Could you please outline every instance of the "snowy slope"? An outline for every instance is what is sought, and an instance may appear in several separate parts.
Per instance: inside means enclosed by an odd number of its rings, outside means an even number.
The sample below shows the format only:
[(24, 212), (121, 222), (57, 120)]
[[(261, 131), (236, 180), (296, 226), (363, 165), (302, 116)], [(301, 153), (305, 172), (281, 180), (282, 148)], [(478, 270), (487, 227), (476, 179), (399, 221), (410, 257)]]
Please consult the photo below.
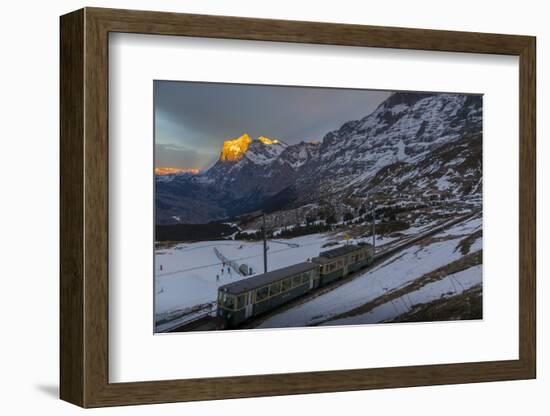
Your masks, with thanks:
[[(401, 300), (397, 299), (366, 313), (338, 319), (347, 319), (342, 321), (335, 318), (414, 281), (425, 274), (482, 249), (482, 238), (476, 234), (481, 230), (481, 218), (474, 218), (437, 234), (426, 243), (409, 247), (351, 281), (331, 291), (281, 313), (262, 323), (260, 327), (285, 327), (315, 325), (334, 325), (334, 322), (371, 323), (379, 316), (389, 320), (394, 316), (387, 311), (406, 312), (404, 308)], [(155, 321), (160, 323), (175, 319), (192, 309), (216, 301), (217, 287), (244, 278), (226, 267), (222, 272), (222, 264), (215, 254), (214, 248), (218, 249), (225, 257), (235, 261), (239, 264), (246, 263), (257, 273), (263, 273), (262, 243), (227, 240), (220, 240), (177, 245), (168, 249), (157, 249), (155, 253)], [(268, 268), (272, 270), (301, 262), (318, 255), (328, 241), (345, 244), (340, 234), (317, 234), (276, 242), (269, 242)], [(409, 308), (414, 304), (431, 301), (443, 294), (451, 292), (455, 294), (481, 282), (481, 269), (474, 266), (470, 272), (442, 279), (440, 283), (432, 282), (403, 296)], [(467, 253), (462, 252), (459, 245), (466, 237), (471, 239)], [(391, 242), (391, 239), (378, 239), (379, 245)]]
[[(397, 301), (390, 302), (384, 307), (380, 307), (383, 313), (363, 314), (363, 318), (354, 315), (352, 320), (330, 320), (334, 317), (353, 310), (412, 282), (424, 275), (463, 257), (458, 245), (463, 239), (481, 228), (481, 218), (474, 218), (461, 225), (456, 226), (433, 237), (433, 243), (426, 245), (418, 244), (405, 249), (346, 284), (302, 304), (281, 313), (263, 322), (259, 327), (266, 328), (304, 326), (323, 324), (332, 325), (345, 322), (362, 323), (375, 323), (377, 316), (384, 320), (391, 318), (391, 308), (396, 314), (404, 312), (403, 308), (395, 310), (394, 305)], [(452, 277), (444, 282), (434, 286), (427, 285), (418, 290), (414, 295), (417, 300), (429, 301), (439, 294), (445, 293), (454, 282)], [(460, 277), (461, 280), (468, 280), (463, 283), (464, 287), (481, 283), (481, 268), (479, 267)], [(481, 249), (481, 236), (470, 247), (469, 254)]]
[(430, 283), (418, 290), (413, 291), (374, 308), (368, 312), (344, 318), (332, 320), (322, 323), (322, 325), (372, 324), (391, 320), (405, 313), (409, 312), (416, 306), (438, 300), (446, 296), (453, 296), (461, 294), (465, 291), (482, 283), (482, 266), (478, 265), (450, 275), (434, 283)]

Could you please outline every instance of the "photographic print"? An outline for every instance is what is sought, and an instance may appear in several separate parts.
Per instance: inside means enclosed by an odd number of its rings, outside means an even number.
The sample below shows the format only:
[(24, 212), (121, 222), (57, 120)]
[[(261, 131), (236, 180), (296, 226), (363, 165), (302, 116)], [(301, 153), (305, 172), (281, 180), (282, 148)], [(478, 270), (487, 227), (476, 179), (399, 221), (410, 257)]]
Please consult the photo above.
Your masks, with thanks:
[(154, 272), (155, 333), (423, 322), (482, 319), (482, 94), (377, 90), (156, 80), (154, 84), (155, 207)]

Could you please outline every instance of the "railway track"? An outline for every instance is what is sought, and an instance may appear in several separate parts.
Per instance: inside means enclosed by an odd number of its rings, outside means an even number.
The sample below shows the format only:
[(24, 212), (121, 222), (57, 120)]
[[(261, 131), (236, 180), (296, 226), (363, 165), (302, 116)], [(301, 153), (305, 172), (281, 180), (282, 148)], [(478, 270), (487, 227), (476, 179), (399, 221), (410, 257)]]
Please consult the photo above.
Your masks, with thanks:
[(205, 316), (199, 319), (174, 328), (166, 332), (180, 332), (201, 331), (210, 331), (215, 330), (217, 326), (215, 318), (209, 316)]
[[(268, 319), (280, 313), (307, 302), (315, 298), (323, 295), (341, 286), (346, 284), (365, 273), (366, 269), (364, 269), (348, 275), (344, 278), (330, 283), (330, 284), (312, 292), (307, 293), (300, 297), (262, 315), (245, 322), (235, 329), (253, 329)], [(467, 220), (477, 215), (481, 211), (474, 211), (474, 212), (444, 223), (416, 236), (411, 237), (404, 241), (375, 255), (373, 262), (369, 265), (369, 269), (380, 264), (393, 255), (419, 242), (444, 230)]]
[[(305, 294), (299, 298), (295, 299), (257, 317), (248, 320), (235, 329), (251, 329), (255, 328), (268, 319), (280, 313), (307, 302), (315, 298), (323, 295), (341, 286), (346, 284), (365, 273), (364, 269), (348, 275), (345, 278), (332, 282), (328, 285), (311, 292)], [(418, 235), (412, 236), (397, 244), (379, 253), (375, 254), (373, 262), (368, 266), (371, 268), (380, 264), (393, 255), (419, 242), (444, 230), (465, 221), (478, 215), (481, 211), (477, 210), (473, 212), (452, 220), (448, 221)], [(198, 331), (211, 330), (216, 328), (214, 318), (203, 318), (199, 324), (192, 322), (176, 327), (168, 332)]]
[(178, 328), (190, 327), (194, 327), (196, 322), (207, 320), (215, 316), (216, 308), (216, 301), (201, 305), (200, 305), (188, 311), (182, 313), (177, 317), (165, 322), (156, 325), (156, 332), (177, 332)]

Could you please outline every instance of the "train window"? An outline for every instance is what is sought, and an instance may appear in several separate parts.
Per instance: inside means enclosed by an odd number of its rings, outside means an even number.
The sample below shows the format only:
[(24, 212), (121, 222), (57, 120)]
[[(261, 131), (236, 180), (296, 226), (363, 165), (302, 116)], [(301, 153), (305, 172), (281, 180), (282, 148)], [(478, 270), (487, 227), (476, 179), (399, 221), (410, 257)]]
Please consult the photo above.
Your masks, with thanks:
[(269, 295), (272, 296), (279, 294), (281, 291), (281, 282), (276, 282), (270, 285)]
[(221, 291), (219, 291), (218, 294), (218, 304), (221, 305), (223, 304), (223, 299), (224, 293)]
[(237, 297), (237, 309), (241, 309), (245, 307), (246, 294), (242, 294)]
[(268, 297), (268, 293), (269, 293), (268, 287), (264, 287), (256, 290), (256, 302), (259, 302), (264, 300)]
[(290, 290), (292, 285), (291, 278), (288, 278), (282, 281), (282, 291), (285, 291)]
[(309, 273), (305, 273), (302, 275), (302, 279), (303, 283), (305, 283), (309, 281)]
[(337, 264), (338, 268), (341, 268), (343, 265), (343, 260), (338, 260)]
[(223, 306), (228, 309), (234, 309), (235, 303), (235, 296), (228, 294), (226, 294), (224, 300), (224, 304)]
[(297, 275), (292, 278), (292, 285), (295, 287), (301, 285), (302, 282), (301, 275)]

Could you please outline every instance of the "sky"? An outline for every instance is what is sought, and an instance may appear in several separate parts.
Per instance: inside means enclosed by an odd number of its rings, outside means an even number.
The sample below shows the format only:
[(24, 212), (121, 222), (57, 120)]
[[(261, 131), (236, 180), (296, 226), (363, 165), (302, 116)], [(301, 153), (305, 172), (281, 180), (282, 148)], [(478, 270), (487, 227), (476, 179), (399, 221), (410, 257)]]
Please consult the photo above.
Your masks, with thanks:
[(218, 158), (224, 141), (238, 137), (247, 132), (251, 138), (263, 136), (284, 141), (288, 144), (314, 140), (321, 141), (327, 133), (338, 128), (347, 121), (359, 119), (373, 112), (391, 93), (386, 91), (238, 84), (171, 81), (154, 81), (155, 150), (155, 167), (168, 167), (205, 170), (214, 164)]

